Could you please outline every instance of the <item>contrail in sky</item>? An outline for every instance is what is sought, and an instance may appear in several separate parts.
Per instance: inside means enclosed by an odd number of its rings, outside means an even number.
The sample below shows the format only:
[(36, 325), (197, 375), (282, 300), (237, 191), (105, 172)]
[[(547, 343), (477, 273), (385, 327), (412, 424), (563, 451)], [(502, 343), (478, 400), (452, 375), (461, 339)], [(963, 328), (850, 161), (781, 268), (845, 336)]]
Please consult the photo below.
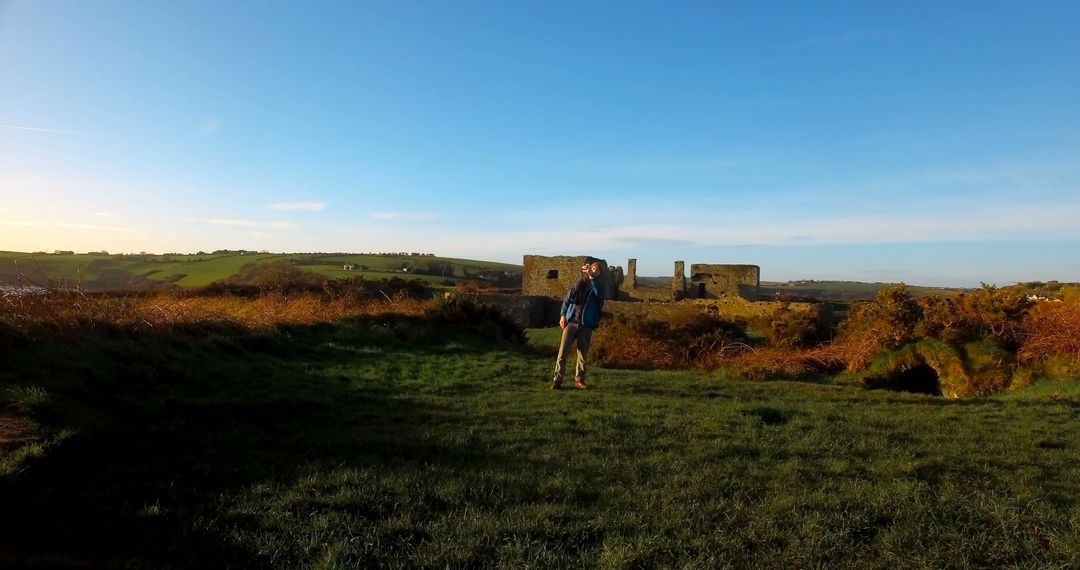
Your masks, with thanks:
[(0, 128), (38, 132), (65, 134), (82, 134), (82, 131), (75, 131), (43, 128), (14, 125), (4, 124), (0, 124)]

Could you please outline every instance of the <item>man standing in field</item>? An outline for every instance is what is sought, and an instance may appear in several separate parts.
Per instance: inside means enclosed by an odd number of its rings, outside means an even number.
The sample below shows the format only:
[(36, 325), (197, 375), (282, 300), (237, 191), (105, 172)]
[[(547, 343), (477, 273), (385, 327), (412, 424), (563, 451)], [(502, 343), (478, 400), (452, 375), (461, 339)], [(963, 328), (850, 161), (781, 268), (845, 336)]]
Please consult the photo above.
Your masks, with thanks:
[(562, 338), (555, 368), (551, 389), (556, 390), (560, 388), (564, 377), (567, 359), (571, 349), (576, 343), (577, 359), (575, 374), (575, 388), (586, 390), (587, 386), (585, 382), (588, 352), (593, 330), (599, 326), (604, 298), (601, 285), (598, 280), (601, 270), (601, 263), (593, 262), (582, 266), (582, 277), (566, 294), (560, 310), (560, 326), (562, 330)]

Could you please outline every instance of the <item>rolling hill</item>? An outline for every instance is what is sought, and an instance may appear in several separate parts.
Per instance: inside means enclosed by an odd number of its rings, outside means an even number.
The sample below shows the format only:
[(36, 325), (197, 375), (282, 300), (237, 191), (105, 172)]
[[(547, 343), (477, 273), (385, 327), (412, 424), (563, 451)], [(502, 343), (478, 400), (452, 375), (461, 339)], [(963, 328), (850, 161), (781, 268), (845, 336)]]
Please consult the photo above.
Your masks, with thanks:
[(369, 279), (398, 277), (419, 279), (433, 283), (455, 284), (482, 279), (520, 275), (521, 269), (518, 265), (416, 254), (342, 254), (304, 253), (282, 254), (246, 252), (226, 252), (211, 254), (114, 254), (37, 254), (13, 252), (0, 252), (0, 283), (15, 283), (80, 285), (88, 289), (133, 288), (172, 286), (183, 288), (198, 288), (239, 274), (242, 268), (251, 264), (287, 263), (323, 277), (340, 278), (361, 275)]

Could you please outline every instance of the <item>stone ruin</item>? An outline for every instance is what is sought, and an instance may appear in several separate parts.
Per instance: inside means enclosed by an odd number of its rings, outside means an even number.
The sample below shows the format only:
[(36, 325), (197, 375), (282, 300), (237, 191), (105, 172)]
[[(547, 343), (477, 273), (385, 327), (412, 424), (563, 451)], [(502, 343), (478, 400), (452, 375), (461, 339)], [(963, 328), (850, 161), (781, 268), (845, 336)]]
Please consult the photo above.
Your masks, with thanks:
[(637, 277), (637, 259), (629, 259), (624, 273), (622, 267), (608, 265), (606, 260), (590, 256), (554, 256), (525, 255), (523, 260), (522, 295), (562, 299), (568, 289), (580, 278), (582, 265), (586, 263), (599, 262), (603, 268), (601, 274), (606, 298), (610, 300), (636, 301), (647, 300), (717, 299), (738, 298), (750, 301), (758, 301), (760, 282), (760, 267), (755, 265), (719, 264), (691, 264), (689, 282), (685, 274), (685, 261), (676, 261), (670, 292), (664, 292), (639, 288)]
[(685, 292), (686, 298), (709, 299), (732, 297), (742, 298), (751, 301), (757, 301), (759, 297), (760, 283), (760, 267), (755, 265), (705, 264), (692, 264), (690, 274), (691, 289)]
[(622, 275), (622, 268), (610, 268), (605, 260), (589, 256), (560, 256), (552, 257), (533, 255), (525, 255), (523, 260), (522, 295), (529, 296), (544, 296), (562, 300), (568, 291), (582, 276), (581, 267), (587, 263), (599, 262), (601, 266), (600, 278), (606, 299), (618, 299), (618, 284), (616, 277)]
[(558, 322), (558, 311), (565, 294), (581, 276), (581, 266), (587, 263), (599, 262), (602, 268), (600, 276), (607, 301), (604, 308), (605, 313), (628, 315), (647, 315), (662, 319), (672, 311), (685, 310), (689, 305), (714, 314), (722, 314), (737, 318), (763, 318), (779, 309), (805, 311), (822, 318), (821, 307), (810, 303), (784, 303), (759, 301), (760, 267), (755, 265), (711, 264), (692, 264), (687, 279), (685, 262), (676, 260), (670, 287), (643, 286), (637, 279), (637, 259), (629, 259), (625, 270), (619, 266), (609, 266), (606, 260), (591, 256), (551, 256), (525, 255), (523, 259), (522, 289), (519, 295), (476, 294), (477, 300), (496, 306), (511, 318), (527, 327), (546, 327)]

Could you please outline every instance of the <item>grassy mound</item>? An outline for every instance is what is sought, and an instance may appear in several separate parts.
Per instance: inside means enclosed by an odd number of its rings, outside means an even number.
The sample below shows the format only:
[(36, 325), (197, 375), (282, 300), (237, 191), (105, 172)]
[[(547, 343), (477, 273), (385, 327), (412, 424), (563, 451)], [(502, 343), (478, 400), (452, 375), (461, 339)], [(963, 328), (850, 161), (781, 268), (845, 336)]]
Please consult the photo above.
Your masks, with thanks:
[(997, 393), (1007, 388), (1011, 380), (1013, 358), (1010, 353), (991, 341), (971, 342), (960, 347), (935, 340), (925, 340), (880, 353), (859, 377), (864, 385), (870, 388), (933, 394), (940, 395), (953, 399), (979, 395), (984, 396)]

